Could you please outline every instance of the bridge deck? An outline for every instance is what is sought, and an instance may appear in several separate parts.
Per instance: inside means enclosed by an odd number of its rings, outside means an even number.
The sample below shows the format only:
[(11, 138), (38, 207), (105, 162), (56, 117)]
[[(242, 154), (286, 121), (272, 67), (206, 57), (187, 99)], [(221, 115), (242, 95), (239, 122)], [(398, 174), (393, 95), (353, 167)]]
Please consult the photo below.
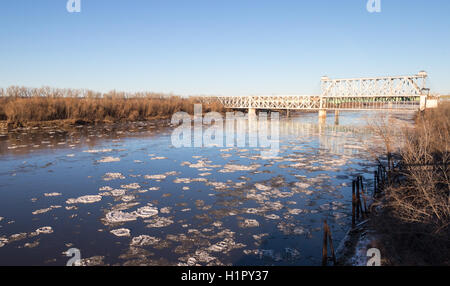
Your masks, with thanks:
[(288, 95), (284, 96), (278, 95), (270, 96), (239, 96), (219, 97), (219, 99), (226, 108), (237, 109), (253, 109), (276, 110), (418, 110), (420, 103), (420, 96), (415, 95), (405, 96), (399, 96), (395, 95), (389, 96), (361, 96), (343, 97), (321, 96), (293, 95)]

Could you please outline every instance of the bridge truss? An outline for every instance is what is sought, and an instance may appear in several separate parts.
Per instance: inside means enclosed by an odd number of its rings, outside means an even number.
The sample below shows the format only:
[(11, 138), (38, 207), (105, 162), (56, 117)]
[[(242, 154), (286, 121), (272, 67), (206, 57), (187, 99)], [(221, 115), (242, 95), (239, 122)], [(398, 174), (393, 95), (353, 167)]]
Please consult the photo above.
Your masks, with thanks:
[(238, 109), (255, 109), (274, 110), (272, 109), (287, 110), (371, 110), (410, 109), (417, 110), (421, 103), (421, 98), (425, 97), (429, 95), (429, 90), (425, 88), (427, 74), (421, 71), (419, 74), (411, 76), (383, 77), (365, 78), (335, 79), (330, 79), (327, 77), (323, 77), (321, 83), (322, 95), (273, 95), (251, 96), (237, 96), (219, 97), (220, 102), (227, 108)]

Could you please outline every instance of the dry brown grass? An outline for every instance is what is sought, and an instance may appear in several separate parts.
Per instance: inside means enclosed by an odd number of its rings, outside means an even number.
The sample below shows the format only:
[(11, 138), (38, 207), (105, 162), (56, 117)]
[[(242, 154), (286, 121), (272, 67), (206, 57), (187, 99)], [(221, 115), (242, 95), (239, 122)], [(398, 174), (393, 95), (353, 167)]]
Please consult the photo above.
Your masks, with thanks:
[(449, 167), (450, 135), (450, 104), (444, 104), (436, 110), (430, 110), (416, 118), (416, 125), (414, 129), (405, 131), (405, 143), (401, 151), (401, 162), (400, 175), (405, 177), (401, 184), (392, 186), (386, 193), (391, 206), (398, 217), (403, 220), (410, 223), (423, 223), (429, 225), (436, 234), (448, 232), (450, 225), (450, 171)]
[(11, 87), (0, 92), (4, 94), (0, 98), (0, 120), (6, 120), (11, 123), (22, 124), (33, 122), (60, 120), (81, 120), (89, 122), (98, 122), (137, 121), (170, 117), (174, 112), (182, 111), (193, 113), (194, 103), (202, 103), (204, 112), (214, 111), (223, 112), (223, 107), (219, 102), (202, 97), (191, 97), (187, 98), (171, 95), (148, 93), (142, 93), (126, 94), (113, 91), (105, 94), (82, 90), (41, 88), (37, 89), (18, 87)]
[[(401, 264), (431, 264), (435, 265), (450, 264), (450, 171), (449, 166), (450, 134), (450, 104), (442, 103), (439, 108), (427, 110), (424, 114), (417, 114), (414, 128), (405, 129), (402, 138), (403, 144), (397, 155), (398, 159), (396, 168), (390, 168), (391, 180), (385, 191), (383, 202), (384, 211), (375, 220), (378, 230), (383, 234), (386, 244), (391, 246), (390, 255), (398, 257), (397, 262)], [(390, 148), (386, 148), (388, 153), (393, 152)], [(386, 142), (393, 142), (389, 138)]]

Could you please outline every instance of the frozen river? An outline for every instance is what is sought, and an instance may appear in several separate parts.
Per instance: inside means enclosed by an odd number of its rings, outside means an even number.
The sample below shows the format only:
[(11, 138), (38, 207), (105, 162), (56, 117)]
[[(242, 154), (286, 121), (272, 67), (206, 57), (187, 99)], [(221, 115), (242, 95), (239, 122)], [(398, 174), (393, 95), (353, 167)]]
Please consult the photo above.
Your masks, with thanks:
[(324, 219), (328, 219), (336, 245), (343, 237), (351, 224), (351, 182), (355, 175), (362, 175), (369, 179), (373, 176), (373, 153), (366, 143), (372, 137), (366, 125), (377, 114), (343, 113), (340, 117), (340, 125), (336, 126), (332, 117), (328, 118), (326, 125), (318, 125), (317, 114), (303, 114), (280, 121), (280, 152), (276, 158), (263, 158), (259, 148), (218, 147), (208, 148), (174, 148), (171, 143), (172, 128), (149, 124), (109, 127), (80, 127), (66, 133), (55, 128), (20, 130), (0, 133), (0, 265), (65, 265), (69, 259), (65, 253), (70, 249), (78, 249), (84, 265), (321, 265), (322, 224)]

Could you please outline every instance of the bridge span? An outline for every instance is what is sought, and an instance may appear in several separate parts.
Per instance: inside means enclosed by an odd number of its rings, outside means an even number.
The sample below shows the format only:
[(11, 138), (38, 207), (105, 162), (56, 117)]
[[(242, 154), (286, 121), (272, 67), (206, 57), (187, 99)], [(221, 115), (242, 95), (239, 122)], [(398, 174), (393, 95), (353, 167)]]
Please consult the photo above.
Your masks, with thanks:
[(325, 117), (328, 110), (333, 110), (337, 113), (341, 110), (401, 110), (405, 111), (410, 110), (423, 110), (426, 108), (436, 107), (438, 102), (438, 96), (432, 96), (429, 89), (426, 86), (426, 80), (428, 76), (426, 72), (422, 71), (417, 74), (409, 76), (396, 76), (365, 78), (331, 79), (325, 76), (321, 80), (321, 89), (322, 93), (319, 95), (263, 95), (241, 96), (224, 96), (218, 97), (219, 101), (227, 108), (234, 109), (244, 109), (248, 110), (250, 114), (256, 113), (256, 110), (286, 110), (289, 114), (289, 110), (310, 110), (319, 112), (319, 117)]

